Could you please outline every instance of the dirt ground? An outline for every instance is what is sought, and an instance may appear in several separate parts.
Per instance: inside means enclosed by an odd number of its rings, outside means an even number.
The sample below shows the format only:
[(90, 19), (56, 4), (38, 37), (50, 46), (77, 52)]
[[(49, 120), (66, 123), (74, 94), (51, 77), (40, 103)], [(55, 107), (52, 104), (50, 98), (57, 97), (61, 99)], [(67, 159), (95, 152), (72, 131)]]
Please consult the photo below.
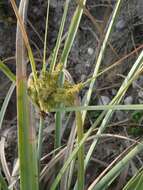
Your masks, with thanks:
[[(130, 56), (109, 72), (106, 73), (97, 79), (91, 102), (92, 105), (103, 104), (108, 104), (115, 95), (121, 84), (140, 52), (137, 48), (141, 46), (143, 42), (143, 0), (124, 0), (121, 10), (110, 39), (110, 46), (108, 45), (102, 65), (101, 70), (111, 65), (122, 58), (126, 55), (135, 50), (135, 53)], [(85, 81), (88, 77), (92, 75), (96, 62), (96, 58), (98, 53), (99, 41), (104, 35), (115, 1), (113, 0), (87, 0), (87, 8), (91, 14), (84, 14), (71, 52), (68, 60), (68, 64), (67, 68), (76, 83), (80, 81)], [(5, 60), (10, 69), (15, 73), (15, 42), (16, 20), (10, 4), (2, 0), (2, 4), (0, 3), (0, 31), (0, 59)], [(46, 11), (47, 1), (41, 0), (34, 1), (31, 0), (29, 4), (28, 15), (27, 28), (31, 43), (35, 56), (37, 59), (37, 67), (41, 68), (42, 59), (43, 43), (45, 28)], [(112, 160), (127, 147), (131, 143), (111, 138), (107, 138), (99, 142), (99, 147), (95, 152), (87, 171), (86, 181), (87, 185), (91, 183), (95, 177), (104, 169), (105, 169)], [(142, 113), (138, 121), (133, 118), (134, 112), (117, 111), (112, 119), (108, 133), (113, 133), (127, 136), (132, 135), (136, 137), (132, 132), (136, 126), (137, 135), (142, 132)], [(15, 93), (10, 101), (3, 125), (3, 128), (11, 128), (11, 132), (7, 139), (7, 159), (9, 162), (9, 166), (15, 160), (17, 153), (17, 149), (13, 152), (13, 147), (15, 147), (16, 139), (16, 116)], [(63, 0), (52, 0), (50, 6), (49, 28), (48, 37), (48, 57), (52, 50), (55, 44), (58, 31), (63, 11)], [(139, 103), (143, 103), (142, 94), (143, 96), (143, 75), (139, 79), (134, 82), (126, 94), (122, 103), (126, 104)], [(116, 190), (120, 190), (122, 186), (120, 182), (128, 179), (132, 175), (134, 174), (135, 170), (140, 167), (142, 162), (141, 155), (139, 155), (130, 166), (127, 167), (116, 182)], [(49, 130), (53, 131), (54, 121), (53, 115), (47, 117), (47, 121), (46, 121), (48, 128), (45, 129), (44, 143), (44, 147), (48, 146), (49, 151), (51, 150), (53, 145), (49, 139)], [(2, 105), (3, 100), (10, 85), (10, 83), (6, 77), (0, 72), (0, 104)], [(95, 112), (89, 112), (86, 123), (86, 129), (95, 120), (99, 113)], [(73, 0), (69, 9), (69, 12), (65, 32), (66, 33), (76, 4)], [(79, 96), (83, 97), (87, 89), (84, 89)], [(98, 30), (97, 24), (101, 30)], [(50, 136), (51, 140), (53, 138), (51, 134)], [(45, 154), (44, 149), (42, 154)], [(110, 189), (115, 189), (114, 186)], [(96, 170), (94, 167), (96, 163)]]

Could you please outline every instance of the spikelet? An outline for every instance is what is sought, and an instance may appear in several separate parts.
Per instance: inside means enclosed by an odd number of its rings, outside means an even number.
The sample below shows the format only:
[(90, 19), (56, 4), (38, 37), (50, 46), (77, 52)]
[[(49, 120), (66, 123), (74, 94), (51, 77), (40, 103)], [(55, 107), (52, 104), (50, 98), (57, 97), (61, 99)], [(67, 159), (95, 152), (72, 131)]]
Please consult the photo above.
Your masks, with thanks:
[(34, 81), (33, 76), (31, 73), (28, 80), (28, 93), (34, 104), (39, 107), (40, 111), (45, 112), (50, 112), (50, 110), (55, 109), (57, 105), (61, 103), (65, 106), (70, 106), (74, 105), (75, 99), (80, 90), (83, 88), (83, 84), (81, 83), (74, 85), (70, 82), (67, 80), (66, 79), (61, 89), (58, 85), (59, 76), (61, 71), (63, 67), (62, 64), (58, 64), (55, 70), (51, 73), (50, 73), (46, 71), (39, 74), (37, 81)]

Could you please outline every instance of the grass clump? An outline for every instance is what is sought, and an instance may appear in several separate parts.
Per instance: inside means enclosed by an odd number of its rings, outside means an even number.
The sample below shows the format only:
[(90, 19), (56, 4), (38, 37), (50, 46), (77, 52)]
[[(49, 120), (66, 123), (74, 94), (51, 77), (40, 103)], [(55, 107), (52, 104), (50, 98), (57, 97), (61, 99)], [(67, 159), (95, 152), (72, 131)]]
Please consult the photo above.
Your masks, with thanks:
[[(135, 80), (142, 71), (143, 67), (142, 61), (143, 59), (143, 51), (140, 55), (120, 87), (116, 95), (107, 106), (88, 106), (89, 102), (90, 102), (95, 80), (101, 73), (98, 72), (103, 59), (105, 50), (107, 46), (114, 24), (119, 13), (123, 0), (118, 0), (116, 4), (105, 35), (101, 41), (93, 76), (82, 83), (75, 84), (66, 77), (66, 72), (65, 68), (67, 63), (68, 56), (74, 41), (84, 9), (85, 11), (86, 0), (77, 1), (77, 6), (68, 31), (61, 57), (57, 58), (59, 55), (59, 50), (61, 46), (64, 26), (68, 9), (69, 1), (65, 0), (65, 7), (60, 29), (58, 36), (56, 45), (53, 51), (52, 59), (49, 66), (49, 70), (46, 69), (46, 57), (47, 45), (46, 47), (47, 38), (49, 6), (50, 0), (48, 2), (44, 48), (43, 63), (43, 68), (39, 71), (36, 70), (35, 58), (31, 48), (24, 24), (27, 20), (20, 15), (25, 15), (25, 1), (21, 0), (19, 13), (14, 0), (10, 0), (14, 9), (18, 20), (17, 45), (17, 52), (16, 56), (17, 64), (17, 72), (15, 77), (1, 61), (0, 64), (0, 69), (7, 75), (10, 80), (14, 83), (10, 89), (0, 114), (0, 126), (2, 125), (3, 117), (9, 100), (15, 86), (15, 78), (16, 78), (18, 123), (18, 144), (20, 164), (19, 166), (20, 170), (21, 190), (38, 190), (42, 183), (41, 178), (44, 172), (46, 173), (44, 177), (46, 180), (50, 181), (50, 187), (45, 183), (46, 189), (50, 188), (52, 190), (60, 189), (65, 190), (81, 190), (85, 189), (87, 185), (85, 181), (86, 169), (90, 161), (95, 148), (100, 137), (104, 136), (106, 134), (102, 134), (106, 129), (111, 118), (115, 110), (121, 108), (130, 110), (135, 108), (133, 105), (126, 105), (126, 107), (119, 105), (121, 101), (133, 80)], [(40, 114), (39, 130), (37, 135), (33, 122), (34, 116), (31, 108), (28, 96), (41, 113), (56, 112), (55, 123), (55, 132), (54, 136), (55, 146), (53, 150), (49, 153), (51, 156), (49, 163), (45, 167), (41, 164), (43, 139), (43, 131), (45, 123), (43, 115)], [(89, 185), (88, 190), (107, 189), (113, 181), (119, 174), (130, 160), (143, 149), (142, 141), (126, 152), (126, 156), (120, 160), (115, 160), (113, 167), (103, 171), (104, 175), (99, 178), (98, 177)], [(62, 135), (63, 116), (67, 109), (72, 109), (75, 113), (75, 120), (72, 121), (72, 125), (69, 137), (63, 147), (62, 140)], [(86, 112), (90, 110), (94, 110), (94, 115), (92, 117), (93, 123), (85, 133), (84, 126), (84, 121), (86, 116)], [(25, 55), (26, 48), (31, 66), (32, 71), (27, 80), (26, 73), (26, 66), (22, 63), (26, 60)], [(83, 100), (82, 102), (83, 107), (78, 97), (79, 92), (87, 85), (90, 85), (84, 102)], [(89, 142), (88, 151), (86, 148), (87, 142)], [(3, 177), (0, 173), (0, 180), (3, 181)], [(139, 105), (136, 105), (136, 110), (139, 109)], [(138, 115), (135, 115), (139, 121)], [(98, 131), (95, 135), (94, 131)], [(7, 176), (5, 172), (4, 175)]]

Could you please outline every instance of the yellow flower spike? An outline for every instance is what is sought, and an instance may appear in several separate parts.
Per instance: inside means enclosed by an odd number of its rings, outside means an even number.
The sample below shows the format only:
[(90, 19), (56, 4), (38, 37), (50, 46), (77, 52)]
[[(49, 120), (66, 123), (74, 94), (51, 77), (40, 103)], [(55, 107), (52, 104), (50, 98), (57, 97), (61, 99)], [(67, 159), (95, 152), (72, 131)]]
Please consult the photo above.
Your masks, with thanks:
[(65, 80), (65, 81), (62, 88), (59, 88), (58, 83), (60, 72), (61, 72), (63, 67), (62, 64), (58, 64), (55, 69), (56, 70), (51, 73), (47, 72), (48, 71), (43, 72), (41, 71), (36, 82), (33, 79), (32, 74), (30, 74), (28, 81), (28, 93), (34, 104), (38, 105), (40, 111), (45, 112), (50, 112), (50, 110), (55, 109), (57, 105), (57, 104), (61, 103), (65, 105), (66, 106), (70, 106), (74, 105), (75, 99), (79, 92), (84, 86), (83, 83), (76, 84), (74, 85), (70, 82), (67, 80)]

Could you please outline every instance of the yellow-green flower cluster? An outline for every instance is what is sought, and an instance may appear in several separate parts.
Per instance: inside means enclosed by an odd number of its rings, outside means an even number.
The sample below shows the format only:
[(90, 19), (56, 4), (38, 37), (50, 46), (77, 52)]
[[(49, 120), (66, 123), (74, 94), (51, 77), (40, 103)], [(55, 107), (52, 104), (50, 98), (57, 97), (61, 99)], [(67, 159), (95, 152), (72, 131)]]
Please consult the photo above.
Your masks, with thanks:
[(77, 95), (82, 88), (83, 88), (83, 84), (82, 83), (76, 84), (75, 85), (70, 82), (67, 80), (65, 80), (63, 85), (62, 86), (61, 88), (59, 85), (59, 77), (61, 70), (62, 65), (61, 67), (60, 63), (52, 73), (47, 72), (49, 71), (43, 72), (41, 71), (39, 74), (37, 81), (34, 81), (33, 76), (30, 76), (28, 80), (28, 93), (33, 103), (37, 105), (42, 112), (49, 112), (54, 109), (55, 109), (57, 105), (61, 103), (65, 106), (70, 106), (74, 105), (75, 100)]

